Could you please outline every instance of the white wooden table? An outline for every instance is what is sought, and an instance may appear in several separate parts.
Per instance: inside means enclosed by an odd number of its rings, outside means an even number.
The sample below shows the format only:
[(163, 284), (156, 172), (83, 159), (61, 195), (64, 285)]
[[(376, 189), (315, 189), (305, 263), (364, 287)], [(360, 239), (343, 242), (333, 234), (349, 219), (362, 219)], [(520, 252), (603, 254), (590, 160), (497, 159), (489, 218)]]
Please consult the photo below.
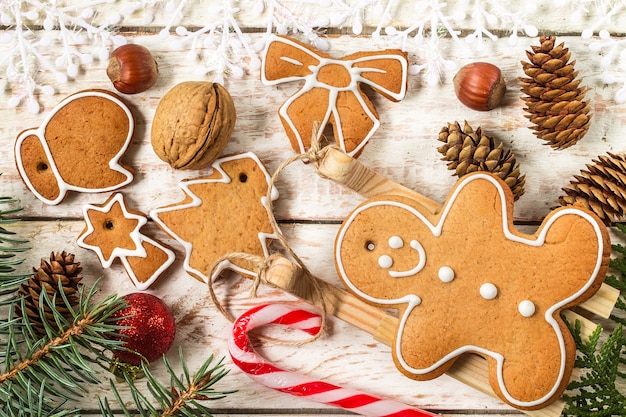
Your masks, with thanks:
[[(561, 151), (552, 150), (533, 135), (522, 110), (524, 105), (520, 97), (521, 60), (538, 39), (521, 36), (516, 45), (510, 45), (506, 24), (494, 31), (502, 38), (485, 42), (482, 51), (444, 36), (439, 41), (440, 52), (460, 66), (478, 60), (496, 63), (503, 71), (508, 89), (502, 106), (490, 112), (477, 112), (464, 107), (454, 96), (452, 80), (455, 71), (447, 71), (438, 85), (428, 85), (425, 73), (410, 76), (407, 97), (397, 104), (375, 97), (382, 124), (358, 160), (375, 170), (437, 201), (443, 201), (455, 180), (437, 152), (439, 130), (449, 122), (467, 120), (474, 128), (480, 126), (514, 152), (526, 177), (526, 193), (515, 205), (516, 222), (535, 225), (547, 214), (564, 186), (597, 155), (625, 151), (624, 129), (626, 106), (616, 103), (613, 97), (620, 85), (603, 82), (598, 53), (588, 48), (592, 40), (580, 38), (580, 33), (601, 16), (601, 11), (591, 11), (590, 17), (574, 24), (568, 21), (572, 8), (544, 3), (531, 20), (542, 33), (554, 33), (569, 47), (592, 102), (593, 120), (589, 134), (574, 147)], [(430, 382), (416, 382), (403, 377), (392, 364), (390, 348), (373, 340), (371, 336), (331, 317), (325, 337), (299, 348), (263, 345), (260, 352), (280, 366), (331, 382), (450, 415), (504, 415), (520, 413), (502, 403), (446, 376)], [(82, 89), (99, 88), (113, 90), (105, 72), (106, 62), (81, 65), (77, 76), (66, 84), (53, 84), (57, 95), (38, 97), (42, 108), (38, 115), (6, 106), (10, 91), (0, 98), (0, 195), (19, 199), (23, 221), (11, 228), (30, 241), (32, 249), (26, 253), (25, 271), (53, 251), (70, 251), (82, 262), (86, 283), (104, 275), (102, 292), (124, 294), (136, 291), (120, 264), (103, 271), (94, 253), (77, 247), (77, 236), (83, 228), (82, 208), (85, 203), (103, 203), (109, 195), (71, 194), (60, 206), (42, 205), (25, 187), (14, 166), (13, 143), (20, 130), (38, 126), (50, 109), (65, 96)], [(172, 48), (173, 40), (162, 41), (157, 34), (167, 22), (167, 12), (158, 9), (155, 20), (146, 26), (140, 15), (127, 16), (118, 26), (119, 34), (150, 49), (158, 62), (161, 74), (156, 86), (144, 93), (124, 97), (137, 116), (135, 137), (125, 161), (137, 169), (134, 183), (122, 190), (129, 206), (143, 212), (182, 200), (183, 194), (177, 182), (209, 172), (175, 171), (155, 156), (150, 143), (151, 121), (160, 98), (177, 83), (189, 80), (211, 80), (212, 75), (198, 75), (198, 62), (188, 56), (189, 45), (178, 51)], [(297, 162), (285, 170), (278, 183), (280, 199), (275, 202), (275, 214), (291, 245), (318, 277), (340, 286), (333, 262), (333, 241), (341, 221), (363, 198), (343, 187), (317, 176), (311, 167)], [(148, 292), (159, 296), (173, 309), (178, 328), (175, 346), (183, 346), (191, 370), (211, 355), (226, 356), (230, 324), (213, 306), (206, 286), (182, 271), (183, 249), (150, 221), (147, 232), (176, 250), (177, 261)], [(277, 109), (298, 87), (293, 83), (271, 88), (261, 84), (258, 71), (248, 71), (240, 78), (227, 77), (225, 83), (235, 102), (238, 115), (237, 124), (224, 154), (254, 151), (272, 172), (293, 153), (277, 116)], [(348, 413), (282, 394), (255, 384), (227, 360), (230, 373), (217, 388), (239, 390), (214, 404), (215, 415), (342, 415)], [(259, 299), (248, 298), (249, 281), (220, 282), (216, 287), (219, 298), (225, 299), (235, 315), (261, 302), (292, 298), (276, 290), (262, 288)], [(358, 51), (392, 47), (385, 36), (375, 40), (368, 35), (355, 36), (346, 28), (333, 28), (327, 41), (332, 55), (340, 56)], [(263, 39), (265, 29), (252, 12), (254, 2), (240, 1), (237, 17), (251, 45)], [(199, 28), (212, 18), (209, 8), (199, 0), (186, 4), (185, 26)], [(418, 12), (407, 1), (393, 8), (397, 26), (407, 26), (417, 20)], [(96, 414), (94, 397), (107, 395), (107, 383), (92, 390), (81, 405)], [(415, 65), (423, 61), (422, 52), (408, 45), (409, 58)], [(626, 20), (625, 11), (604, 27), (616, 31)], [(365, 33), (375, 31), (377, 21), (364, 19)], [(38, 78), (52, 79), (51, 72), (42, 67)], [(469, 16), (457, 27), (470, 29)], [(165, 373), (156, 363), (153, 369), (158, 376)], [(0, 57), (10, 46), (0, 43)], [(177, 349), (171, 349), (171, 360), (176, 363)]]

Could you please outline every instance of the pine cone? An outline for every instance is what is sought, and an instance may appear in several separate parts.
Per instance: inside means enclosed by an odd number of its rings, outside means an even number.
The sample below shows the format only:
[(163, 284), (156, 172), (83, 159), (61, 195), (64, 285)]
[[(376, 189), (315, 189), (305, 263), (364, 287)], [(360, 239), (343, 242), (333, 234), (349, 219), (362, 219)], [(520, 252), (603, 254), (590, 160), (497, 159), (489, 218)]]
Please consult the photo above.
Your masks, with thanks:
[(502, 143), (496, 144), (494, 138), (485, 135), (479, 126), (475, 132), (466, 121), (462, 129), (459, 122), (453, 124), (449, 124), (440, 131), (438, 140), (446, 143), (437, 149), (443, 156), (442, 160), (448, 161), (448, 169), (455, 170), (455, 174), (460, 178), (466, 174), (477, 171), (486, 171), (497, 175), (510, 187), (516, 200), (524, 194), (525, 175), (521, 175), (514, 155), (511, 151), (503, 149)]
[(593, 160), (594, 164), (587, 164), (587, 170), (581, 170), (581, 175), (574, 175), (575, 180), (570, 182), (570, 188), (562, 188), (566, 195), (558, 198), (557, 202), (563, 206), (572, 205), (579, 205), (593, 211), (607, 226), (625, 217), (626, 209), (626, 154), (616, 154), (608, 153), (608, 156), (599, 156), (597, 160)]
[[(22, 284), (18, 292), (18, 296), (23, 296), (25, 309), (23, 316), (28, 319), (34, 330), (40, 335), (46, 334), (40, 313), (40, 294), (45, 290), (50, 301), (54, 300), (56, 310), (64, 317), (70, 321), (71, 314), (59, 292), (63, 291), (70, 305), (74, 306), (78, 304), (78, 290), (80, 285), (82, 268), (79, 262), (74, 262), (74, 255), (64, 252), (58, 253), (51, 252), (49, 261), (42, 259), (39, 268), (33, 268), (33, 275), (26, 283)], [(48, 304), (44, 308), (46, 318), (49, 324), (56, 327), (52, 310)], [(17, 314), (22, 314), (20, 307)]]
[(584, 99), (588, 87), (579, 87), (581, 80), (576, 79), (578, 72), (574, 70), (575, 61), (568, 62), (570, 58), (570, 52), (562, 44), (555, 46), (556, 37), (552, 36), (541, 36), (539, 46), (532, 46), (532, 52), (526, 51), (529, 62), (522, 62), (523, 69), (528, 78), (521, 78), (521, 92), (527, 94), (523, 98), (527, 107), (523, 109), (529, 113), (526, 117), (534, 124), (533, 128), (537, 137), (546, 141), (555, 149), (563, 149), (573, 145), (583, 138), (589, 128), (591, 119), (590, 106)]

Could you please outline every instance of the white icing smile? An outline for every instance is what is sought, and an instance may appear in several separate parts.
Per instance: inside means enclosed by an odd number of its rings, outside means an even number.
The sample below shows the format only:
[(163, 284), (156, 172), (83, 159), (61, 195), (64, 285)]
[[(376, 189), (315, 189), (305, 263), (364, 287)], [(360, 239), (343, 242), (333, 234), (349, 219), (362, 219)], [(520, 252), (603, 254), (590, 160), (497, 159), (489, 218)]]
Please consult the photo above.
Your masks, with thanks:
[[(391, 277), (400, 278), (412, 276), (420, 272), (424, 268), (426, 261), (426, 255), (423, 246), (416, 240), (411, 240), (410, 247), (419, 253), (419, 261), (417, 265), (409, 270), (401, 271), (390, 270), (388, 272)], [(385, 254), (378, 257), (378, 265), (384, 269), (388, 269), (392, 267), (394, 263), (393, 257), (389, 255)], [(398, 236), (392, 236), (388, 241), (389, 247), (393, 249), (401, 249), (404, 245), (404, 241)]]

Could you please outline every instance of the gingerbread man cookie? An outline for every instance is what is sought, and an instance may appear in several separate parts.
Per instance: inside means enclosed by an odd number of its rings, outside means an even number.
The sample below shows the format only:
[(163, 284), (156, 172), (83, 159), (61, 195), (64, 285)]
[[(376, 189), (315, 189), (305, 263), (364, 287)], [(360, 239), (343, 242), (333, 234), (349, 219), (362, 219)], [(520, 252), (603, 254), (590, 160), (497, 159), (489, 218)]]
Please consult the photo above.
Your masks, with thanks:
[[(197, 279), (208, 283), (211, 269), (219, 259), (229, 254), (237, 252), (264, 257), (269, 255), (268, 244), (275, 236), (267, 211), (266, 196), (270, 182), (270, 176), (258, 157), (251, 152), (217, 159), (212, 165), (213, 171), (209, 176), (184, 181), (180, 184), (186, 196), (181, 202), (150, 211), (151, 216), (160, 227), (184, 246), (185, 254), (184, 269)], [(225, 261), (218, 269), (217, 275), (223, 269), (230, 269), (245, 275), (253, 275), (257, 272), (253, 264), (245, 260)], [(278, 197), (277, 191), (272, 187), (272, 201)]]
[(471, 352), (484, 356), (489, 364), (491, 386), (502, 400), (520, 409), (536, 409), (546, 406), (561, 396), (569, 381), (575, 358), (575, 343), (560, 315), (561, 310), (577, 305), (591, 297), (602, 284), (608, 265), (611, 244), (606, 229), (594, 215), (584, 210), (569, 207), (553, 210), (534, 234), (520, 233), (513, 225), (513, 195), (504, 182), (488, 173), (475, 173), (460, 179), (438, 214), (432, 214), (410, 198), (390, 195), (371, 198), (355, 209), (342, 224), (336, 240), (335, 255), (337, 270), (346, 287), (363, 300), (378, 306), (398, 308), (401, 317), (393, 348), (393, 356), (397, 367), (409, 377), (420, 380), (432, 379), (444, 373), (462, 353)]
[(133, 179), (133, 174), (130, 168), (121, 164), (120, 160), (127, 150), (132, 139), (134, 128), (134, 119), (129, 109), (115, 94), (101, 90), (85, 90), (69, 96), (58, 104), (38, 128), (25, 130), (18, 135), (15, 146), (16, 164), (20, 175), (28, 188), (43, 202), (50, 205), (59, 204), (66, 196), (69, 191), (88, 192), (100, 192), (113, 191), (130, 183)]
[(394, 49), (372, 52), (360, 52), (338, 59), (332, 58), (328, 55), (294, 39), (274, 35), (268, 42), (262, 59), (261, 80), (266, 85), (274, 85), (295, 81), (304, 81), (302, 87), (279, 108), (279, 116), (294, 150), (299, 153), (303, 153), (310, 147), (315, 121), (320, 123), (317, 139), (321, 138), (324, 126), (332, 124), (337, 145), (345, 152), (356, 157), (380, 125), (377, 112), (369, 98), (362, 90), (362, 84), (367, 85), (388, 99), (396, 102), (405, 97), (407, 87), (408, 67), (407, 53)]
[(143, 234), (140, 230), (147, 222), (146, 216), (139, 212), (128, 210), (122, 194), (116, 193), (109, 198), (105, 203), (98, 205), (86, 205), (83, 209), (86, 224), (77, 241), (77, 245), (83, 248), (93, 250), (98, 256), (104, 268), (109, 268), (115, 259), (119, 259), (136, 287), (140, 290), (144, 290), (150, 287), (156, 280), (175, 260), (175, 255), (173, 251), (158, 241)]

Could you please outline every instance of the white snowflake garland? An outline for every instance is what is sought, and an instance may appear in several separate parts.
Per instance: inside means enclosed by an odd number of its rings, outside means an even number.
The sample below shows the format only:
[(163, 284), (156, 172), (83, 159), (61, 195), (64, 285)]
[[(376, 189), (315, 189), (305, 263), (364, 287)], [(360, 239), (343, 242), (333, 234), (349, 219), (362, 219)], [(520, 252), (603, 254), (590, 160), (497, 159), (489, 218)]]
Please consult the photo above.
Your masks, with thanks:
[[(264, 49), (266, 39), (272, 33), (295, 35), (323, 51), (330, 49), (330, 43), (324, 35), (328, 27), (348, 30), (356, 36), (370, 36), (386, 47), (399, 47), (415, 57), (410, 74), (421, 76), (427, 85), (439, 84), (445, 74), (457, 70), (456, 57), (449, 55), (442, 46), (442, 37), (451, 40), (469, 54), (483, 50), (487, 42), (492, 42), (505, 35), (513, 46), (521, 35), (532, 37), (539, 35), (537, 28), (529, 19), (536, 16), (539, 6), (568, 12), (580, 22), (590, 21), (580, 36), (590, 40), (590, 49), (600, 56), (603, 83), (622, 83), (614, 98), (618, 102), (626, 102), (626, 41), (614, 38), (606, 27), (626, 12), (625, 2), (618, 0), (584, 0), (543, 2), (503, 0), (465, 0), (461, 1), (423, 0), (411, 2), (413, 19), (401, 18), (405, 26), (400, 26), (395, 15), (401, 9), (405, 14), (408, 6), (401, 0), (217, 0), (209, 2), (194, 2), (189, 0), (87, 0), (83, 2), (56, 0), (9, 0), (0, 2), (0, 46), (7, 52), (0, 57), (0, 86), (5, 93), (7, 105), (35, 113), (40, 112), (39, 95), (51, 95), (55, 93), (54, 85), (66, 83), (80, 76), (80, 72), (95, 62), (107, 61), (110, 51), (125, 42), (125, 38), (115, 33), (115, 29), (131, 18), (141, 25), (152, 25), (158, 17), (165, 20), (159, 35), (171, 49), (188, 50), (188, 58), (198, 63), (198, 75), (223, 84), (230, 78), (240, 78), (248, 71), (257, 71), (260, 63), (259, 53)], [(247, 18), (254, 17), (266, 34), (253, 43), (243, 29), (243, 9)], [(199, 28), (185, 25), (186, 18), (197, 13), (197, 7), (205, 7), (204, 16), (210, 16)]]

